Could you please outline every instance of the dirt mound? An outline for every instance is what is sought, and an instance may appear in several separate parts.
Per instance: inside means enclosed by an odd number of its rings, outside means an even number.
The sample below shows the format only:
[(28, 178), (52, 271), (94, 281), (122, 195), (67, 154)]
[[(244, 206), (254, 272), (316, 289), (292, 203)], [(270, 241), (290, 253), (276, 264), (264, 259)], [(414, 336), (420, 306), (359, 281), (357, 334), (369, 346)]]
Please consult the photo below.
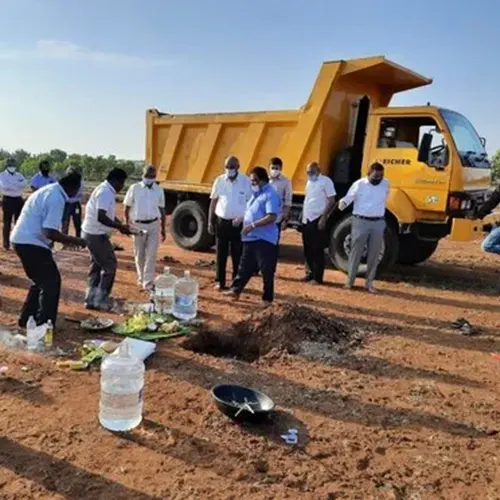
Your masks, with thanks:
[(301, 354), (313, 357), (324, 357), (325, 352), (333, 350), (337, 355), (361, 343), (362, 333), (355, 327), (344, 321), (339, 321), (308, 307), (294, 303), (286, 303), (251, 315), (246, 319), (237, 323), (229, 330), (224, 331), (204, 330), (184, 342), (183, 347), (196, 352), (201, 352), (220, 357), (234, 357), (248, 361), (253, 361), (271, 352), (286, 352), (292, 354)]

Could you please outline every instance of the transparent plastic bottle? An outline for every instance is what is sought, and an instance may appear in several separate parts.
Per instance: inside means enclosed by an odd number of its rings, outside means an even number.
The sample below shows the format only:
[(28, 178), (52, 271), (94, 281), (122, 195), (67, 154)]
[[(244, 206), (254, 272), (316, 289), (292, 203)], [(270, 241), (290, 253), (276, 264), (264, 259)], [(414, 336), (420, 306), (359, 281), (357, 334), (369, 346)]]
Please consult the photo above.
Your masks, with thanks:
[(156, 313), (165, 315), (172, 314), (174, 309), (175, 286), (177, 281), (176, 276), (170, 273), (170, 267), (164, 267), (164, 273), (156, 278), (154, 285), (154, 294), (153, 298), (155, 306)]
[(39, 338), (37, 329), (37, 325), (35, 320), (33, 316), (30, 316), (27, 323), (26, 327), (27, 347), (28, 351), (38, 351), (42, 350), (40, 345), (43, 344), (43, 340)]
[(44, 343), (45, 349), (52, 349), (53, 345), (53, 336), (54, 330), (53, 325), (51, 320), (49, 319), (46, 324), (46, 329), (44, 339)]
[(197, 316), (198, 302), (198, 296), (199, 286), (197, 281), (191, 278), (190, 271), (186, 270), (184, 274), (184, 277), (178, 280), (175, 287), (175, 295), (174, 316), (179, 319), (184, 320), (189, 320), (193, 319)]
[(139, 425), (142, 420), (144, 380), (145, 367), (142, 361), (130, 355), (128, 343), (121, 343), (117, 351), (103, 359), (101, 366), (101, 388), (99, 421), (104, 428), (113, 431), (128, 431)]

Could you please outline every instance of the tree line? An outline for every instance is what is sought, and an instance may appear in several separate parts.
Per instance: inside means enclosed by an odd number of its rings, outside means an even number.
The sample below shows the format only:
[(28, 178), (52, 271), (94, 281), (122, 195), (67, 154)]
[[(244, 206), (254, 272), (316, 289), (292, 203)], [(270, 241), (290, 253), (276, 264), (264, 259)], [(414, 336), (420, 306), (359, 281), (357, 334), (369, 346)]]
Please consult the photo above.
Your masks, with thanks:
[[(116, 167), (124, 169), (130, 177), (140, 177), (144, 162), (138, 161), (119, 159), (112, 155), (106, 157), (75, 154), (69, 154), (62, 150), (58, 149), (54, 149), (47, 153), (36, 154), (32, 154), (22, 149), (11, 152), (4, 149), (0, 149), (0, 170), (3, 170), (7, 158), (11, 156), (15, 158), (19, 169), (28, 179), (37, 172), (40, 161), (47, 159), (51, 164), (53, 172), (56, 176), (60, 176), (68, 166), (79, 166), (82, 170), (84, 178), (89, 181), (98, 181), (102, 180), (107, 172)], [(495, 182), (500, 182), (500, 150), (497, 150), (492, 159), (492, 177)]]
[(79, 166), (82, 170), (83, 176), (86, 181), (101, 181), (109, 171), (114, 168), (121, 168), (126, 171), (129, 176), (134, 177), (140, 177), (145, 162), (121, 159), (117, 159), (114, 155), (106, 156), (95, 156), (75, 154), (71, 154), (59, 149), (52, 149), (49, 153), (33, 154), (21, 149), (13, 151), (8, 151), (4, 149), (0, 149), (0, 171), (4, 168), (7, 158), (12, 157), (16, 160), (19, 171), (28, 179), (38, 172), (39, 164), (42, 160), (48, 160), (51, 165), (53, 175), (60, 177), (69, 166)]

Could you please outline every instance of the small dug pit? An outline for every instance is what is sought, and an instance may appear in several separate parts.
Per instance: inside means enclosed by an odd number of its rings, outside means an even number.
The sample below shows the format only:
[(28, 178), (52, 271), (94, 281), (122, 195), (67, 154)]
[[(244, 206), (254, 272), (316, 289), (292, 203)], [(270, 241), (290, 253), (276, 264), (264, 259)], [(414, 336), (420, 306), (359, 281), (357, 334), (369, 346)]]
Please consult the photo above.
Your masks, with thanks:
[(203, 330), (186, 340), (182, 345), (186, 349), (219, 357), (229, 357), (251, 362), (267, 355), (274, 357), (283, 353), (302, 355), (311, 359), (325, 361), (338, 357), (359, 346), (364, 336), (363, 332), (350, 322), (337, 320), (311, 308), (293, 303), (286, 303), (251, 315), (246, 319), (237, 323), (230, 329), (225, 331)]

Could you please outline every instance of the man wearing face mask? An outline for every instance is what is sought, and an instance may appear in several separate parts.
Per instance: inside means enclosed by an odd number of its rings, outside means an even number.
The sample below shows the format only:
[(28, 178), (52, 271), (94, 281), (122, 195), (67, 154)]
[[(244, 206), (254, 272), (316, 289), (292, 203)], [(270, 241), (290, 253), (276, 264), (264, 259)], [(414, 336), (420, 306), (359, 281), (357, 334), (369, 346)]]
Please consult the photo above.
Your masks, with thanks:
[(278, 229), (276, 221), (280, 211), (280, 200), (276, 190), (269, 185), (269, 178), (266, 169), (262, 167), (255, 167), (250, 174), (253, 194), (244, 213), (242, 234), (243, 246), (243, 253), (238, 273), (231, 286), (231, 290), (225, 293), (237, 300), (257, 268), (262, 274), (264, 287), (262, 298), (264, 307), (270, 305), (274, 299), (274, 277), (276, 266), (278, 238)]
[(270, 184), (277, 192), (281, 201), (281, 213), (276, 220), (280, 234), (282, 230), (286, 229), (290, 217), (293, 193), (292, 188), (292, 184), (290, 180), (282, 174), (283, 162), (279, 157), (275, 157), (270, 160), (269, 168), (270, 180)]
[(306, 274), (304, 281), (314, 284), (319, 284), (323, 283), (325, 263), (324, 248), (325, 250), (326, 236), (325, 231), (328, 218), (335, 206), (335, 199), (336, 193), (333, 181), (328, 177), (321, 174), (318, 162), (312, 162), (307, 167), (307, 174), (308, 180), (306, 185), (302, 219), (302, 234), (305, 260)]
[(0, 191), (3, 196), (2, 204), (3, 208), (3, 247), (8, 252), (10, 248), (10, 235), (13, 219), (17, 222), (24, 204), (23, 197), (23, 193), (28, 183), (24, 176), (18, 172), (16, 162), (14, 158), (8, 158), (6, 164), (5, 170), (0, 175)]
[(242, 228), (241, 221), (245, 213), (246, 205), (252, 194), (250, 179), (239, 172), (239, 160), (234, 156), (229, 156), (225, 162), (225, 173), (216, 178), (210, 195), (211, 201), (209, 211), (208, 232), (216, 237), (216, 289), (223, 291), (226, 287), (226, 268), (229, 251), (231, 252), (233, 271), (232, 275), (234, 280), (237, 274), (240, 262), (242, 248), (241, 235)]
[(384, 240), (384, 234), (386, 226), (385, 217), (386, 202), (389, 192), (389, 183), (384, 177), (384, 166), (379, 163), (373, 163), (369, 168), (367, 177), (360, 179), (353, 184), (346, 195), (339, 203), (339, 209), (344, 210), (352, 203), (354, 203), (353, 210), (354, 217), (351, 232), (351, 250), (349, 256), (347, 289), (351, 289), (354, 284), (361, 259), (366, 246), (368, 245), (366, 288), (370, 293), (375, 293), (374, 281)]
[(149, 291), (153, 287), (158, 249), (161, 235), (161, 241), (165, 242), (166, 236), (165, 197), (164, 192), (156, 182), (157, 170), (152, 164), (144, 169), (142, 181), (129, 187), (124, 200), (125, 214), (125, 222), (127, 226), (132, 227), (140, 232), (133, 235), (135, 260), (138, 280), (138, 285)]
[(37, 190), (50, 184), (56, 183), (58, 181), (54, 177), (50, 175), (50, 163), (46, 160), (42, 160), (39, 165), (40, 172), (34, 175), (31, 180), (31, 188), (33, 192), (37, 191)]

